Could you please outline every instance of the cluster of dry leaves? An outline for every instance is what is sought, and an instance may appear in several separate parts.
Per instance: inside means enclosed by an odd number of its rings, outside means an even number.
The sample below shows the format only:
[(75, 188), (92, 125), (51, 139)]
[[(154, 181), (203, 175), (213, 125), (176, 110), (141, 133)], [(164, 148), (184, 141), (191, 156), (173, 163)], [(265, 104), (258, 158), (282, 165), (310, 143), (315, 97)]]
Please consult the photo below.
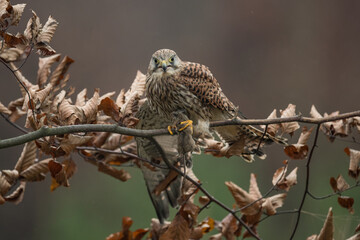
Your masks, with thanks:
[[(122, 89), (119, 94), (112, 92), (100, 95), (100, 90), (96, 89), (91, 97), (87, 98), (87, 88), (80, 91), (73, 102), (71, 97), (76, 89), (66, 86), (70, 78), (66, 71), (74, 61), (66, 56), (62, 59), (49, 44), (59, 23), (50, 16), (43, 27), (34, 11), (23, 33), (12, 34), (7, 31), (11, 26), (15, 26), (19, 23), (25, 4), (12, 5), (6, 0), (0, 0), (0, 33), (2, 38), (0, 52), (0, 60), (11, 69), (19, 83), (21, 96), (5, 105), (0, 102), (0, 113), (14, 123), (22, 117), (25, 117), (25, 131), (34, 131), (43, 128), (50, 128), (83, 124), (112, 124), (116, 123), (129, 128), (136, 126), (138, 119), (134, 116), (144, 102), (145, 76), (139, 71), (128, 92)], [(130, 173), (117, 167), (130, 161), (138, 167), (140, 159), (136, 157), (136, 144), (132, 136), (126, 136), (114, 133), (105, 132), (103, 133), (76, 133), (44, 137), (26, 144), (13, 170), (0, 170), (0, 204), (7, 202), (19, 203), (23, 199), (26, 183), (44, 180), (47, 173), (51, 176), (52, 182), (50, 187), (51, 192), (60, 186), (69, 187), (69, 180), (77, 170), (71, 154), (77, 151), (86, 160), (97, 166), (99, 171), (123, 181), (130, 179)], [(231, 212), (219, 222), (209, 217), (198, 223), (197, 218), (201, 208), (194, 203), (195, 194), (200, 191), (192, 186), (182, 195), (182, 204), (173, 220), (161, 225), (157, 219), (152, 220), (150, 229), (141, 229), (130, 231), (132, 220), (128, 217), (123, 218), (122, 231), (109, 236), (107, 240), (134, 239), (141, 239), (147, 234), (149, 239), (200, 239), (215, 228), (219, 231), (209, 239), (235, 239), (240, 236), (252, 237)], [(262, 195), (258, 187), (255, 174), (251, 174), (249, 192), (232, 182), (225, 183), (235, 200), (236, 206), (235, 210), (255, 234), (262, 217), (276, 215), (277, 208), (283, 206), (287, 193), (297, 182), (297, 167), (287, 174), (288, 164), (287, 159), (282, 167), (276, 170), (272, 179), (273, 189), (284, 191), (273, 196)], [(353, 127), (360, 131), (360, 116), (321, 124), (321, 129), (332, 142), (337, 137), (347, 137)], [(297, 160), (305, 159), (308, 155), (309, 149), (307, 142), (313, 130), (303, 127), (298, 141), (285, 147), (285, 154), (292, 159)], [(31, 83), (14, 64), (25, 60), (34, 48), (40, 54), (36, 85)], [(296, 121), (261, 126), (272, 136), (287, 134), (293, 135), (300, 127)], [(207, 139), (203, 151), (218, 157), (229, 157), (237, 154), (228, 150), (223, 143), (212, 139)], [(346, 148), (345, 152), (350, 157), (349, 175), (357, 181), (359, 176), (360, 151)], [(340, 174), (337, 178), (331, 178), (330, 183), (335, 193), (341, 193), (350, 187)], [(320, 237), (328, 231), (333, 231), (331, 209), (323, 228), (318, 236), (313, 235), (308, 239), (325, 239)], [(353, 212), (354, 198), (340, 195), (337, 199), (340, 205)], [(285, 110), (280, 110), (280, 118), (296, 116), (295, 105), (290, 104)], [(310, 113), (313, 118), (320, 118), (328, 116), (337, 116), (339, 112), (321, 115), (313, 106)], [(213, 200), (201, 195), (198, 202), (204, 206)], [(267, 119), (277, 118), (275, 109)], [(351, 239), (359, 239), (359, 233)]]

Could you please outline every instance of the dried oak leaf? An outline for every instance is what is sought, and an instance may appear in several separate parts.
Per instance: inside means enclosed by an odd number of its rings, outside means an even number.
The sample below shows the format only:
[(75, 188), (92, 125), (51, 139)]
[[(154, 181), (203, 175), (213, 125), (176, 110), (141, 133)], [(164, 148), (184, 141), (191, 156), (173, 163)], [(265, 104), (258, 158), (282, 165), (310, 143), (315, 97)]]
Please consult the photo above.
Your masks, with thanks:
[(36, 163), (35, 163), (19, 174), (19, 175), (27, 181), (41, 181), (45, 179), (45, 175), (48, 171), (49, 172), (48, 164), (52, 159), (53, 158), (49, 158)]
[(30, 18), (27, 24), (26, 28), (24, 32), (25, 37), (27, 38), (30, 43), (35, 43), (36, 45), (36, 38), (37, 38), (42, 26), (38, 17), (34, 11), (32, 11), (33, 16)]
[(37, 80), (39, 87), (43, 86), (47, 81), (49, 76), (50, 76), (51, 71), (50, 69), (52, 65), (60, 60), (60, 54), (56, 54), (48, 57), (39, 58), (38, 70), (37, 75)]
[(52, 177), (52, 183), (50, 187), (51, 191), (53, 191), (58, 187), (61, 185), (67, 187), (71, 186), (70, 185), (68, 179), (71, 178), (76, 171), (77, 168), (75, 163), (71, 158), (67, 158), (61, 163), (51, 160), (49, 161), (48, 166), (49, 169)]
[(122, 231), (112, 234), (111, 234), (105, 239), (108, 240), (138, 240), (142, 239), (149, 230), (147, 229), (137, 229), (136, 231), (132, 232), (130, 230), (131, 225), (133, 224), (133, 220), (129, 217), (123, 217), (122, 222)]
[(98, 171), (102, 172), (111, 176), (121, 181), (126, 181), (131, 178), (130, 174), (123, 169), (117, 169), (113, 167), (107, 165), (107, 164), (100, 162), (98, 162)]
[(86, 123), (94, 123), (96, 120), (98, 109), (99, 91), (99, 89), (95, 89), (94, 93), (92, 98), (88, 100), (84, 106), (80, 107), (80, 108), (83, 112), (86, 118)]
[(349, 213), (353, 214), (354, 212), (354, 211), (353, 207), (352, 207), (354, 203), (354, 199), (352, 197), (344, 196), (340, 196), (339, 198), (338, 196), (338, 201), (339, 205), (347, 209), (348, 209)]
[[(296, 122), (289, 122), (285, 123), (282, 123), (280, 124), (283, 132), (285, 133), (289, 133), (292, 136), (295, 131), (299, 128), (300, 128), (299, 124)], [(285, 118), (297, 116), (295, 111), (296, 105), (290, 104), (289, 104), (287, 108), (283, 110), (280, 110), (281, 116), (281, 118)]]
[(210, 201), (210, 199), (206, 196), (200, 196), (199, 198), (199, 202), (201, 205), (205, 205), (209, 203)]
[(81, 146), (86, 144), (87, 143), (92, 140), (93, 137), (91, 136), (84, 136), (73, 134), (67, 134), (60, 142), (60, 147), (66, 154), (67, 155), (71, 153), (77, 146)]
[(29, 167), (35, 162), (36, 158), (36, 152), (37, 148), (35, 142), (33, 141), (26, 143), (24, 147), (20, 157), (17, 162), (15, 166), (15, 170), (16, 170), (20, 173), (21, 173)]
[(121, 107), (120, 108), (124, 105), (125, 101), (125, 89), (121, 89), (121, 90), (118, 96), (117, 97), (115, 103), (116, 101), (117, 106)]
[(23, 12), (26, 5), (27, 4), (20, 4), (12, 5), (7, 1), (3, 0), (0, 4), (0, 23), (1, 29), (5, 29), (6, 28), (10, 25), (17, 26), (19, 22)]
[(342, 176), (341, 173), (336, 179), (333, 177), (330, 178), (330, 184), (334, 192), (340, 192), (344, 191), (350, 187), (349, 185)]
[(226, 238), (224, 239), (231, 240), (235, 240), (236, 238), (235, 232), (237, 231), (238, 227), (236, 218), (230, 213), (220, 222), (221, 235)]
[(358, 179), (360, 172), (360, 166), (359, 168), (360, 160), (360, 151), (354, 150), (355, 149), (346, 148), (344, 149), (345, 153), (350, 157), (349, 169), (348, 172), (349, 176), (350, 176), (355, 179)]
[(26, 184), (26, 182), (25, 181), (21, 181), (19, 186), (9, 195), (7, 195), (4, 199), (9, 202), (12, 202), (17, 205), (18, 204), (23, 200)]
[(3, 175), (3, 171), (0, 171), (0, 204), (1, 204), (5, 203), (5, 199), (4, 201), (1, 200), (1, 196), (5, 196), (5, 195), (10, 189), (12, 185), (12, 183), (9, 183), (7, 176), (4, 173)]
[(118, 122), (120, 119), (120, 107), (111, 99), (107, 97), (106, 99), (101, 100), (100, 104), (98, 107), (99, 111), (103, 111), (106, 115), (111, 117), (114, 121)]
[(268, 198), (266, 198), (264, 202), (262, 204), (263, 211), (268, 215), (273, 215), (276, 213), (276, 209), (283, 206), (284, 202), (285, 199), (287, 195), (286, 193), (281, 193), (283, 194), (277, 194)]
[[(275, 136), (281, 126), (280, 124), (269, 124), (267, 128), (267, 133), (273, 136)], [(273, 119), (277, 118), (276, 109), (274, 109), (272, 113), (266, 118), (268, 119)], [(261, 125), (261, 128), (265, 129), (266, 128), (265, 125)]]
[(323, 226), (319, 234), (320, 235), (313, 235), (307, 238), (307, 240), (332, 240), (333, 238), (334, 229), (333, 222), (333, 215), (332, 208), (329, 208), (328, 214)]
[(306, 143), (308, 140), (310, 136), (310, 135), (314, 128), (309, 129), (309, 131), (305, 125), (302, 130), (302, 132), (299, 138), (297, 143), (289, 145), (284, 148), (284, 152), (291, 158), (297, 160), (306, 158), (308, 153), (308, 146)]

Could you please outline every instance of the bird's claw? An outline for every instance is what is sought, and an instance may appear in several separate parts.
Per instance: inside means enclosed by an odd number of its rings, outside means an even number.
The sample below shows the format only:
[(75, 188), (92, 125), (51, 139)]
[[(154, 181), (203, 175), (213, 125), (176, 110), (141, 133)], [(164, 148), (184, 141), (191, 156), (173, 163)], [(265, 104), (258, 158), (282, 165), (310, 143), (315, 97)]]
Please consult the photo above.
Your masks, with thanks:
[(185, 125), (178, 130), (178, 131), (182, 131), (186, 129), (188, 127), (190, 127), (192, 133), (193, 131), (193, 121), (191, 120), (188, 120), (180, 122), (181, 125)]
[(178, 127), (169, 125), (167, 128), (169, 133), (171, 134), (169, 135), (174, 135), (174, 132), (178, 131), (177, 130), (177, 128)]

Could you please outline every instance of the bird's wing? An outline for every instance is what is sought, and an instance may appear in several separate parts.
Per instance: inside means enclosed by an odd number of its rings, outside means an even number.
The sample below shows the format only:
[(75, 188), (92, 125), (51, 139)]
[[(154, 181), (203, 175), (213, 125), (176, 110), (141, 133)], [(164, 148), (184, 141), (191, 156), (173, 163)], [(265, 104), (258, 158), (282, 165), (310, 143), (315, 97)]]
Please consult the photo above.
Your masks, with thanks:
[(183, 62), (179, 78), (180, 83), (184, 85), (188, 88), (190, 92), (197, 96), (204, 105), (210, 105), (218, 109), (229, 111), (234, 111), (235, 108), (232, 102), (226, 97), (221, 88), (219, 84), (210, 71), (206, 66), (197, 63), (187, 62)]

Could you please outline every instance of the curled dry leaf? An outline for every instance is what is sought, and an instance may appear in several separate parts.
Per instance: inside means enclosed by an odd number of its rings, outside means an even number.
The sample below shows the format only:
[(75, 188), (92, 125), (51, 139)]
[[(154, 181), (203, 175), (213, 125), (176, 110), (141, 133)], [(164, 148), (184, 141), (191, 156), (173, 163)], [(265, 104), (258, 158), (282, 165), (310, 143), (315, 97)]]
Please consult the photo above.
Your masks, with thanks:
[(344, 208), (348, 209), (348, 210), (352, 215), (354, 212), (353, 206), (354, 202), (354, 199), (351, 197), (344, 196), (340, 196), (339, 198), (338, 196), (338, 201), (339, 205), (343, 207)]
[(360, 160), (360, 151), (354, 150), (355, 149), (346, 148), (344, 149), (345, 153), (350, 157), (349, 169), (348, 172), (349, 176), (350, 176), (355, 179), (358, 179), (360, 172), (360, 166), (359, 168)]
[(330, 184), (334, 192), (340, 192), (344, 191), (350, 187), (349, 185), (342, 176), (341, 173), (336, 179), (333, 177), (330, 178)]
[(48, 171), (49, 172), (48, 164), (52, 159), (53, 158), (50, 158), (43, 160), (32, 165), (28, 168), (19, 174), (19, 175), (27, 181), (41, 181), (45, 179), (45, 175)]
[(84, 145), (90, 141), (91, 141), (93, 137), (91, 136), (83, 136), (75, 134), (68, 134), (67, 136), (60, 141), (60, 147), (67, 155), (71, 153), (77, 146), (81, 146)]
[(33, 141), (26, 143), (24, 147), (20, 157), (17, 162), (15, 166), (15, 169), (20, 173), (27, 169), (29, 167), (35, 162), (36, 158), (36, 152), (37, 148), (35, 142)]
[(282, 189), (286, 191), (289, 191), (291, 187), (297, 184), (297, 173), (298, 167), (297, 167), (294, 169), (292, 171), (289, 175), (286, 176), (287, 168), (288, 168), (287, 161), (285, 161), (286, 165), (285, 167), (282, 167), (276, 170), (276, 172), (274, 173), (272, 181), (273, 185), (275, 185), (280, 189)]
[(85, 105), (82, 107), (81, 108), (86, 118), (86, 123), (92, 123), (96, 121), (96, 118), (98, 110), (99, 91), (99, 89), (95, 89), (93, 97), (87, 101)]
[(296, 144), (289, 145), (284, 148), (284, 152), (291, 158), (296, 160), (299, 159), (303, 159), (307, 157), (308, 151), (308, 147), (307, 142), (310, 136), (310, 135), (314, 128), (313, 127), (308, 130), (306, 126), (304, 126), (302, 130), (302, 132)]
[(27, 56), (27, 54), (24, 50), (16, 48), (4, 48), (0, 53), (0, 57), (3, 61), (8, 62), (12, 62), (24, 60)]
[(221, 232), (221, 236), (225, 237), (225, 239), (230, 240), (235, 240), (236, 238), (235, 232), (237, 231), (238, 227), (236, 218), (230, 213), (221, 221), (221, 222), (219, 226)]
[(15, 191), (14, 191), (9, 195), (5, 197), (5, 200), (9, 202), (12, 202), (17, 205), (18, 204), (23, 200), (26, 184), (26, 182), (22, 181), (21, 180), (20, 184)]
[(9, 115), (13, 112), (11, 111), (5, 106), (0, 102), (0, 113), (4, 113), (8, 115)]
[(181, 210), (180, 210), (177, 215), (176, 215), (166, 231), (161, 235), (159, 240), (177, 239), (180, 240), (188, 240), (190, 236), (190, 232), (189, 223), (186, 217), (187, 216), (182, 216), (185, 214), (181, 214)]
[(116, 99), (116, 102), (117, 106), (121, 107), (120, 108), (124, 105), (125, 101), (125, 89), (121, 89), (121, 90), (119, 94)]
[(114, 121), (118, 122), (120, 119), (120, 107), (111, 99), (107, 97), (106, 99), (101, 100), (100, 104), (98, 107), (99, 111), (103, 111), (106, 115), (111, 117)]
[(2, 12), (0, 19), (0, 26), (5, 28), (9, 26), (10, 25), (17, 26), (19, 22), (23, 12), (26, 5), (27, 4), (17, 4), (12, 6), (8, 1), (2, 1), (1, 6), (0, 4), (1, 14)]
[(283, 194), (278, 194), (265, 199), (265, 200), (262, 204), (263, 211), (268, 215), (273, 215), (276, 213), (276, 209), (283, 206), (284, 202), (285, 199), (287, 195), (286, 193), (281, 193)]
[(70, 185), (68, 179), (72, 177), (76, 170), (76, 165), (74, 161), (70, 158), (68, 158), (64, 160), (62, 164), (51, 159), (48, 163), (48, 167), (52, 177), (52, 183), (50, 187), (51, 191), (53, 191), (58, 187), (61, 185), (67, 187), (71, 186)]
[[(283, 132), (285, 133), (289, 133), (292, 136), (295, 131), (299, 128), (300, 128), (299, 124), (296, 122), (290, 122), (286, 123), (281, 123), (281, 127)], [(289, 104), (287, 108), (284, 110), (280, 110), (281, 116), (281, 118), (285, 118), (297, 116), (295, 111), (296, 105), (290, 104)]]
[(64, 79), (64, 75), (65, 75), (69, 67), (74, 61), (74, 60), (67, 56), (64, 57), (64, 58), (56, 68), (53, 72), (50, 78), (49, 83), (55, 86), (59, 85), (62, 79)]
[(351, 121), (350, 120), (350, 124), (352, 127), (356, 127), (359, 133), (360, 131), (360, 117), (353, 117)]
[(206, 196), (200, 196), (199, 198), (199, 202), (201, 205), (205, 205), (209, 203), (210, 201), (210, 199)]
[(85, 88), (80, 92), (78, 93), (76, 99), (75, 106), (80, 107), (84, 106), (86, 102), (87, 98), (86, 96), (87, 92), (87, 88)]
[(38, 70), (37, 75), (37, 80), (39, 87), (41, 87), (46, 83), (49, 76), (51, 72), (50, 69), (52, 65), (60, 60), (60, 54), (56, 54), (48, 57), (39, 58)]
[(47, 21), (41, 30), (40, 33), (37, 38), (37, 42), (51, 43), (50, 42), (55, 32), (58, 25), (58, 23), (55, 19), (50, 16), (49, 17)]
[(121, 181), (126, 181), (131, 178), (130, 174), (123, 169), (117, 169), (101, 162), (98, 162), (98, 169), (99, 171), (109, 175)]
[[(267, 133), (273, 136), (275, 136), (281, 126), (280, 124), (269, 124), (267, 128)], [(272, 113), (266, 118), (268, 119), (273, 119), (277, 118), (276, 109), (274, 109)], [(265, 125), (261, 125), (261, 126), (264, 130), (266, 128)]]
[[(321, 124), (321, 129), (332, 143), (335, 140), (336, 136), (344, 137), (348, 136), (349, 132), (349, 125), (351, 121), (347, 119), (340, 119), (340, 120), (328, 122)], [(321, 118), (323, 117), (317, 110), (313, 104), (310, 113), (310, 115), (314, 118)], [(324, 113), (324, 117), (336, 116), (339, 115), (339, 111), (337, 111), (330, 114)]]
[(32, 11), (33, 16), (30, 18), (28, 22), (25, 30), (24, 33), (25, 36), (30, 43), (36, 43), (36, 39), (40, 31), (42, 26), (41, 27), (40, 21), (38, 17), (34, 11)]

